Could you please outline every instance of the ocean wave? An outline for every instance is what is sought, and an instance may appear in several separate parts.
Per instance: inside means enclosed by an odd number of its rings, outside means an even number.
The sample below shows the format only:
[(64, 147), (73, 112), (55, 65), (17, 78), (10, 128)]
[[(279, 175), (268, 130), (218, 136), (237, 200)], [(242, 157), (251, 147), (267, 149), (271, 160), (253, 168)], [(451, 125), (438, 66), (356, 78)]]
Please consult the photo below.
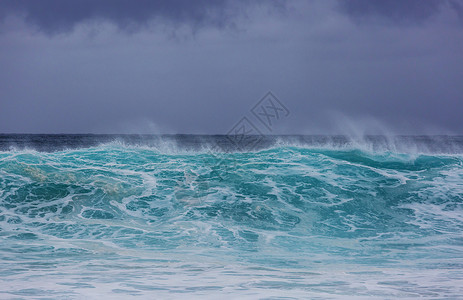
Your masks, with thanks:
[[(25, 265), (27, 261), (43, 262), (52, 257), (55, 262), (50, 267), (70, 274), (72, 263), (92, 268), (85, 260), (102, 263), (102, 268), (116, 274), (111, 284), (116, 286), (117, 270), (106, 266), (111, 256), (125, 268), (127, 260), (147, 273), (145, 262), (155, 257), (179, 262), (177, 269), (191, 261), (193, 268), (201, 269), (200, 264), (241, 264), (272, 270), (283, 286), (297, 294), (301, 291), (296, 279), (288, 279), (291, 273), (309, 269), (320, 274), (338, 265), (363, 266), (382, 266), (397, 270), (405, 265), (411, 269), (420, 269), (425, 260), (438, 266), (463, 259), (461, 232), (463, 227), (463, 157), (458, 154), (427, 154), (369, 151), (362, 149), (302, 147), (279, 145), (251, 151), (218, 152), (202, 151), (161, 151), (150, 146), (136, 146), (115, 142), (89, 147), (48, 152), (32, 150), (4, 151), (0, 153), (0, 225), (2, 266), (8, 269), (7, 261), (18, 261)], [(15, 269), (8, 273), (11, 280), (27, 281), (28, 270)], [(92, 274), (90, 281), (75, 280), (73, 284), (102, 285)], [(268, 284), (258, 281), (253, 288), (269, 288)], [(46, 266), (38, 265), (44, 273), (53, 276)], [(378, 282), (386, 278), (383, 270), (378, 272)], [(131, 287), (143, 294), (143, 288)], [(219, 275), (230, 279), (229, 273)], [(339, 288), (346, 285), (332, 283)]]

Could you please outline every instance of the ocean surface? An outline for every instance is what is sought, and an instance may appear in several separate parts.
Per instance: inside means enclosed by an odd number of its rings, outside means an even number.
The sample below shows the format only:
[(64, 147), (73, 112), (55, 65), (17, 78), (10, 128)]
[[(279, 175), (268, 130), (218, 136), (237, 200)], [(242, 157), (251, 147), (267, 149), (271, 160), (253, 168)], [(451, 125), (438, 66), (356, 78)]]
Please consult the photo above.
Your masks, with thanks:
[(267, 136), (249, 144), (244, 138), (238, 145), (226, 136), (60, 135), (0, 135), (0, 299), (127, 299), (135, 296), (152, 299), (343, 299), (463, 299), (463, 137), (435, 136), (371, 136), (360, 139), (340, 136)]

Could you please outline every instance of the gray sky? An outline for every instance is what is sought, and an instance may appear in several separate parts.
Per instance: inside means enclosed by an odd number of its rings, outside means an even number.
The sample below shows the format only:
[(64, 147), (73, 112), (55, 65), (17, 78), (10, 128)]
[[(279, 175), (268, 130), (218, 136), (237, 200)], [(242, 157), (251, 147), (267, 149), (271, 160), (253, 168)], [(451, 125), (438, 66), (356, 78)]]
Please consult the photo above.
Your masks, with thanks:
[[(463, 134), (463, 0), (419, 0), (273, 1), (137, 1), (124, 0), (76, 1), (44, 0), (40, 1), (4, 0), (0, 2), (0, 133), (227, 133), (244, 115), (263, 133), (309, 134), (330, 133)], [(250, 110), (270, 90), (289, 109), (290, 115), (277, 121), (270, 132), (258, 122)]]

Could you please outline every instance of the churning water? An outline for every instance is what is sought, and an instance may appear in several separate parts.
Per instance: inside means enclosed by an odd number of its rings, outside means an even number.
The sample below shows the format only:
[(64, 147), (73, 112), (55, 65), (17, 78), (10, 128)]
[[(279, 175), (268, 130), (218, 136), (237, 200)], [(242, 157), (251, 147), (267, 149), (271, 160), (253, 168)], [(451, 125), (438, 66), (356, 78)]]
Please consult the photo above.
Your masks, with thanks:
[(342, 298), (358, 299), (385, 298), (459, 298), (463, 292), (463, 139), (456, 137), (397, 137), (392, 140), (381, 137), (371, 137), (360, 142), (341, 137), (266, 137), (257, 148), (224, 152), (224, 136), (123, 137), (107, 136), (3, 136), (0, 140), (0, 298), (87, 298), (143, 296), (147, 298), (237, 298), (241, 299)]

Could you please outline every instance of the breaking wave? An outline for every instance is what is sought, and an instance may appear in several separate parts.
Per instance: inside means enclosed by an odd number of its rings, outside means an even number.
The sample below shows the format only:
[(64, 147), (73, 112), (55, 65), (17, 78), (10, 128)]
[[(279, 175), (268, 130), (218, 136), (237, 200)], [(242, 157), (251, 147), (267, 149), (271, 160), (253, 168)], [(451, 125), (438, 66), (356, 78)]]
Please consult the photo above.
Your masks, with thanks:
[(239, 298), (315, 296), (333, 298), (349, 295), (353, 297), (457, 297), (462, 294), (463, 263), (463, 157), (454, 145), (450, 151), (431, 151), (443, 145), (430, 144), (425, 151), (378, 151), (376, 147), (310, 145), (279, 141), (252, 151), (211, 151), (201, 146), (179, 148), (178, 144), (163, 148), (112, 141), (84, 147), (54, 147), (55, 151), (39, 151), (18, 147), (0, 152), (0, 268), (2, 275), (1, 296), (93, 297), (96, 290), (123, 298), (129, 295), (155, 296), (163, 298), (195, 296), (212, 298), (226, 294)]

